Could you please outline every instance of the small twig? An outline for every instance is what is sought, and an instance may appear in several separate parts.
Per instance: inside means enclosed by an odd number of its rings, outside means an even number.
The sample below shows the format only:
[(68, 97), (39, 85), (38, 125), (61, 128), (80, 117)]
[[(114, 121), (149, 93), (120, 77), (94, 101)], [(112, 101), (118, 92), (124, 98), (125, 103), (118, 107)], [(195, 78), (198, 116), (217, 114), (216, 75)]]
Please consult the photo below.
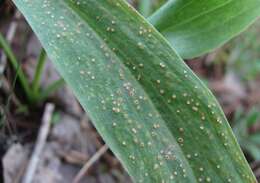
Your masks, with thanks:
[(1, 86), (3, 91), (7, 96), (10, 95), (12, 100), (16, 106), (20, 106), (22, 105), (18, 98), (17, 97), (13, 92), (13, 89), (11, 85), (10, 87), (10, 84), (4, 76), (2, 79), (2, 86)]
[(73, 181), (73, 183), (79, 183), (79, 182), (83, 177), (91, 166), (105, 153), (108, 149), (108, 146), (107, 145), (103, 145), (86, 163), (76, 176)]
[(22, 182), (23, 183), (31, 183), (32, 181), (37, 168), (37, 166), (39, 162), (41, 154), (46, 143), (47, 138), (50, 128), (52, 114), (54, 110), (54, 105), (49, 103), (46, 105), (42, 121), (42, 123), (39, 134), (37, 138), (36, 146), (35, 147), (31, 158), (29, 162), (27, 170)]
[[(18, 75), (18, 72), (16, 72), (13, 83), (12, 84), (12, 85), (9, 96), (8, 95), (6, 104), (4, 108), (4, 113), (3, 117), (5, 122), (6, 120), (6, 123), (5, 123), (7, 127), (7, 128), (12, 135), (12, 123), (9, 123), (9, 120), (6, 119), (8, 119), (7, 116), (9, 114), (10, 102), (12, 98), (12, 96), (14, 96), (16, 95), (13, 95), (14, 91), (14, 89)], [(13, 127), (14, 131), (16, 131), (16, 127), (15, 126)]]

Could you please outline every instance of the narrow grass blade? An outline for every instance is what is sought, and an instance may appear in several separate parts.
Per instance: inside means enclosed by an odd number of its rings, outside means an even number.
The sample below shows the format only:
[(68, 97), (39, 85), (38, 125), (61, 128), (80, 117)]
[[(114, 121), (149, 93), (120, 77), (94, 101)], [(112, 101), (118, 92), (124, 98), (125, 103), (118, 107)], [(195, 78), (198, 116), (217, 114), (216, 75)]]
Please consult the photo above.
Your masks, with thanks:
[(9, 45), (4, 38), (0, 32), (0, 49), (1, 47), (8, 58), (9, 62), (10, 60), (11, 65), (13, 68), (17, 73), (18, 80), (19, 80), (23, 89), (28, 100), (31, 100), (31, 94), (28, 80), (25, 75), (21, 69), (21, 68), (12, 50)]

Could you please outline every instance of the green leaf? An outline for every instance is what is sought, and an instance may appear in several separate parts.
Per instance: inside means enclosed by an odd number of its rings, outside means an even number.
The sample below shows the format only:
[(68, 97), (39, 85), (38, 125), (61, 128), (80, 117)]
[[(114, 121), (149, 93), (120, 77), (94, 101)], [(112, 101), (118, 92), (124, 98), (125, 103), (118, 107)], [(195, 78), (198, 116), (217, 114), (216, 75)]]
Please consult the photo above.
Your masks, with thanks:
[(257, 147), (258, 145), (260, 150), (260, 133), (259, 132), (250, 136), (250, 141), (251, 141), (257, 145)]
[(22, 70), (20, 66), (21, 66), (18, 61), (11, 48), (7, 41), (6, 41), (4, 37), (0, 32), (0, 48), (2, 48), (7, 57), (10, 62), (11, 65), (15, 71), (16, 73), (17, 71), (17, 76), (20, 82), (23, 89), (28, 100), (31, 101), (31, 93), (29, 83), (27, 78)]
[(140, 0), (139, 3), (138, 8), (140, 13), (145, 17), (149, 16), (151, 11), (152, 5), (152, 1), (150, 0)]
[(220, 46), (233, 37), (248, 27), (260, 14), (260, 0), (170, 0), (152, 15), (149, 20), (169, 41), (171, 44), (183, 58), (192, 58), (206, 53)]
[(135, 182), (156, 183), (179, 182), (184, 183), (199, 182), (219, 182), (252, 183), (256, 181), (234, 137), (227, 121), (217, 102), (211, 93), (185, 64), (158, 32), (129, 5), (124, 0), (61, 0), (57, 1), (49, 0), (13, 0), (25, 16), (42, 43), (45, 49), (59, 71), (69, 85), (92, 120), (97, 129), (111, 149), (122, 162)]
[(252, 141), (251, 142), (251, 138), (247, 138), (249, 139), (243, 139), (242, 144), (242, 146), (240, 146), (256, 160), (259, 161), (260, 159), (260, 149), (258, 145)]

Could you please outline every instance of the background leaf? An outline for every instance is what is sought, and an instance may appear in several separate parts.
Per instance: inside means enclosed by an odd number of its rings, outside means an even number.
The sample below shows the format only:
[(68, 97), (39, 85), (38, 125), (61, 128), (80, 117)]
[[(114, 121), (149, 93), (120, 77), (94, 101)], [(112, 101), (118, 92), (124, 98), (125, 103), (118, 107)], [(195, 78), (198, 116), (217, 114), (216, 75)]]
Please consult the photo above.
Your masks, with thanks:
[(73, 90), (82, 105), (94, 123), (97, 129), (111, 149), (116, 154), (135, 181), (151, 183), (164, 182), (234, 182), (238, 183), (255, 182), (254, 177), (235, 139), (223, 113), (212, 94), (193, 73), (173, 50), (161, 35), (129, 5), (124, 0), (60, 0), (56, 1), (50, 0), (13, 0), (23, 13), (38, 36), (48, 54), (61, 74)]
[(171, 44), (183, 58), (192, 58), (206, 53), (218, 47), (248, 27), (260, 14), (260, 0), (194, 0), (169, 0), (166, 4), (154, 13), (148, 20), (167, 38)]

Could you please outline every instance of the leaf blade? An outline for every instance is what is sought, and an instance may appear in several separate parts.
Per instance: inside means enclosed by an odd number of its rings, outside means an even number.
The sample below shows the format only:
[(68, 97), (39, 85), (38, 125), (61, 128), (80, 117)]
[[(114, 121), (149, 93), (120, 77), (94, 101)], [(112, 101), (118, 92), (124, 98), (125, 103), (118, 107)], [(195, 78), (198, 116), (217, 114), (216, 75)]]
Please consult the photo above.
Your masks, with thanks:
[[(100, 134), (123, 163), (125, 167), (136, 182), (196, 182), (200, 180), (205, 181), (222, 182), (231, 179), (236, 182), (254, 182), (254, 177), (241, 152), (223, 114), (211, 93), (199, 80), (172, 49), (160, 34), (152, 27), (128, 5), (124, 1), (112, 0), (105, 1), (101, 0), (75, 1), (66, 0), (58, 1), (40, 0), (36, 2), (31, 0), (14, 0), (16, 4), (24, 14), (41, 41), (48, 54), (63, 77), (72, 88), (78, 99), (93, 121)], [(221, 138), (220, 131), (227, 139)], [(236, 158), (232, 155), (236, 153)]]
[(194, 1), (190, 0), (170, 0), (161, 8), (149, 17), (149, 21), (166, 37), (171, 44), (183, 58), (193, 58), (211, 51), (216, 48), (217, 48), (244, 30), (256, 20), (260, 15), (260, 0), (251, 0), (247, 1), (241, 0), (215, 0), (211, 1), (203, 0)]

